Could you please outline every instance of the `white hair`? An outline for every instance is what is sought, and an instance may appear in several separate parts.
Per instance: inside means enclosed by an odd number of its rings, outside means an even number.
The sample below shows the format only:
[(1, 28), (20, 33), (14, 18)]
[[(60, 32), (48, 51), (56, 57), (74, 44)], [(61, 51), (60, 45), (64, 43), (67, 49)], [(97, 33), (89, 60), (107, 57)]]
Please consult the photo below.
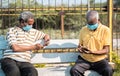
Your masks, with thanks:
[(28, 11), (25, 11), (21, 13), (19, 17), (19, 22), (21, 20), (25, 20), (23, 21), (27, 22), (27, 20), (31, 18), (34, 19), (34, 14), (33, 16), (32, 12)]
[(99, 19), (99, 15), (97, 11), (88, 11), (86, 17), (86, 18), (88, 22), (95, 18), (98, 20)]

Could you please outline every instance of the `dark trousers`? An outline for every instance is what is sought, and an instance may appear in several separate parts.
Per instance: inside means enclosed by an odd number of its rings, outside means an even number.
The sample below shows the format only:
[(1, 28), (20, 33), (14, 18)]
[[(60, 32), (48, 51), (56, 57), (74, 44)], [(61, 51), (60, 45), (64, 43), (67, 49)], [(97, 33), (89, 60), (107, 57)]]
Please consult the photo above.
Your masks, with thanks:
[(1, 67), (5, 74), (5, 76), (38, 76), (37, 70), (35, 68), (31, 63), (27, 62), (19, 62), (9, 58), (5, 58), (1, 60)]
[(92, 63), (94, 62), (89, 62), (85, 60), (79, 56), (78, 59), (75, 64), (71, 69), (70, 72), (71, 76), (84, 76), (84, 72), (87, 70), (93, 70), (97, 72), (101, 75), (104, 76), (113, 76), (113, 70), (111, 66), (109, 65), (107, 60), (106, 59), (96, 62)]

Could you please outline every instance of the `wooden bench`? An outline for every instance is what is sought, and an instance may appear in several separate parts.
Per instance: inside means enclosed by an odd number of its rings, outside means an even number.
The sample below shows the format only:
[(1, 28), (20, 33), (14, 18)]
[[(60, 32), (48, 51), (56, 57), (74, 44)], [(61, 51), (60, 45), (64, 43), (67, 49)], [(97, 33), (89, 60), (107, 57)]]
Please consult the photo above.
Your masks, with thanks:
[[(44, 50), (49, 50), (54, 49), (52, 50), (59, 49), (63, 49), (61, 50), (67, 49), (71, 49), (74, 51), (71, 52), (61, 52), (45, 53), (33, 53), (31, 61), (31, 63), (36, 65), (37, 64), (41, 65), (39, 66), (41, 67), (36, 68), (38, 72), (39, 76), (70, 76), (69, 72), (72, 64), (74, 64), (74, 63), (77, 59), (77, 58), (80, 53), (79, 53), (75, 51), (74, 50), (77, 48), (78, 43), (78, 39), (60, 39), (56, 40), (51, 40), (49, 46), (45, 47)], [(7, 43), (5, 39), (1, 36), (0, 39), (0, 58), (1, 58), (4, 52), (4, 51), (7, 47), (6, 48), (7, 44)], [(85, 72), (85, 76), (100, 76), (99, 74), (94, 71), (89, 70)], [(0, 76), (5, 76), (2, 70), (0, 68)], [(38, 41), (39, 44), (42, 41)]]

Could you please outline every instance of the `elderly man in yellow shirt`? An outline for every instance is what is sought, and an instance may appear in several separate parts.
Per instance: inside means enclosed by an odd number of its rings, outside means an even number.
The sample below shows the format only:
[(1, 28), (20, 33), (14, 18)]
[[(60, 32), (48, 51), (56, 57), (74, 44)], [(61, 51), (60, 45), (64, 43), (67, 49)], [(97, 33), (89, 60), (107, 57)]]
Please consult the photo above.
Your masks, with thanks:
[(80, 30), (79, 44), (78, 49), (80, 51), (80, 55), (77, 60), (75, 65), (71, 68), (70, 72), (71, 76), (84, 76), (84, 72), (87, 70), (93, 70), (99, 73), (100, 75), (105, 76), (111, 76), (113, 75), (113, 71), (111, 66), (108, 64), (107, 57), (109, 49), (109, 47), (111, 43), (110, 34), (111, 36), (110, 31), (110, 29), (106, 26), (100, 23), (99, 15), (97, 11), (88, 11), (86, 16), (87, 24), (87, 25)]

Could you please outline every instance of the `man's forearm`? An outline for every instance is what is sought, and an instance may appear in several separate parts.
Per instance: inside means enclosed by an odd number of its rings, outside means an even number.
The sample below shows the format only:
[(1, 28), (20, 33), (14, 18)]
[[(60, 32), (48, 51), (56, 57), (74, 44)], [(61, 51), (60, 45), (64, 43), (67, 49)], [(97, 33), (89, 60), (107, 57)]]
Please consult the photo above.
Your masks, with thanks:
[(36, 48), (36, 46), (35, 45), (27, 46), (14, 44), (12, 46), (13, 51), (17, 52), (21, 52), (26, 51), (35, 50)]
[(104, 49), (97, 51), (93, 51), (92, 54), (100, 55), (105, 54), (107, 54), (109, 52), (105, 49)]
[(100, 55), (103, 54), (107, 54), (109, 51), (109, 46), (107, 45), (105, 46), (104, 46), (102, 50), (94, 51), (93, 50), (92, 54), (96, 54)]

